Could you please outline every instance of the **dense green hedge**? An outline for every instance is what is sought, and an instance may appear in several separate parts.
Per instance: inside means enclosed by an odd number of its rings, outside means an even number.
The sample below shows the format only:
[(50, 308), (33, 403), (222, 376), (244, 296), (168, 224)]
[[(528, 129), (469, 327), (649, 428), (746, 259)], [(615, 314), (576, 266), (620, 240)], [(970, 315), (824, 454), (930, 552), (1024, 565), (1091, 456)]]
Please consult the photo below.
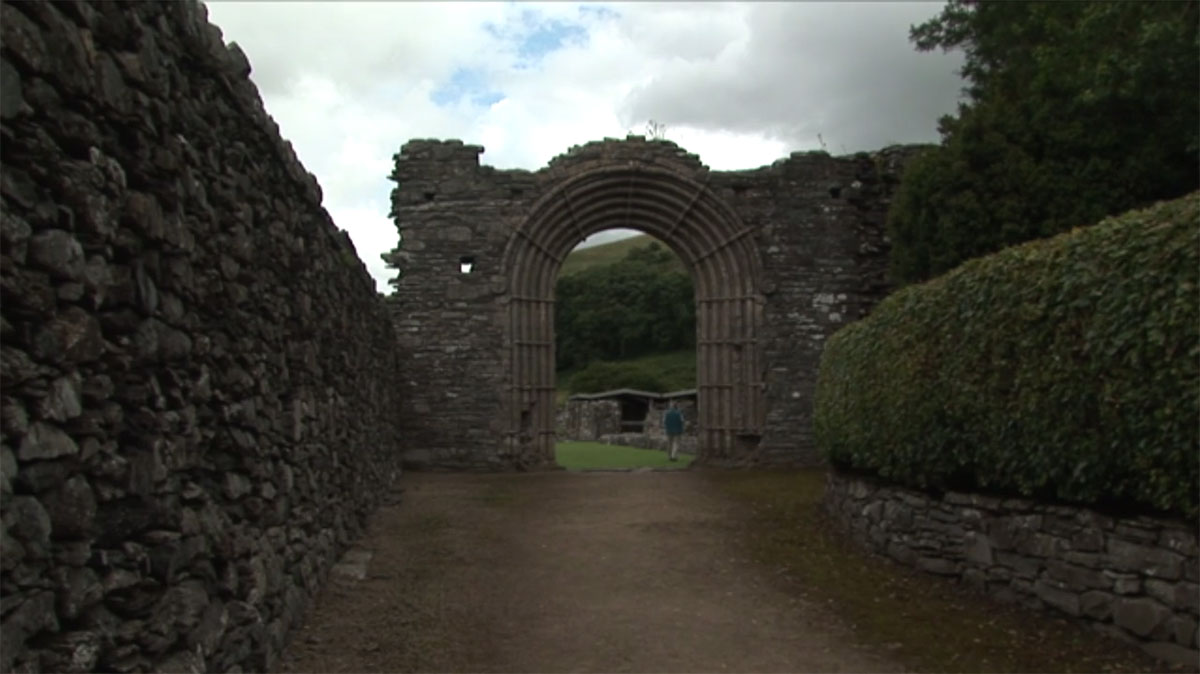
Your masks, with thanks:
[(821, 362), (814, 413), (815, 435), (834, 465), (870, 471), (886, 479), (921, 488), (985, 489), (1090, 504), (1148, 508), (1195, 517), (1200, 499), (1200, 192), (1186, 197), (970, 261), (939, 278), (895, 292), (864, 319), (841, 330), (828, 341)]

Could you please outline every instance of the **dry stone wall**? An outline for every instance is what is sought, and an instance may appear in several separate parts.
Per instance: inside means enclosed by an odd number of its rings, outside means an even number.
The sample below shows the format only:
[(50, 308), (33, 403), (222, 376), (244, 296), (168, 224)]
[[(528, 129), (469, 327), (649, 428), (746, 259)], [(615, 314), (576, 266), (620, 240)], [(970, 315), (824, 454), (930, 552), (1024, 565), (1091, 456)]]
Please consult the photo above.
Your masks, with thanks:
[(384, 305), (346, 235), (335, 227), (321, 205), (321, 192), (265, 112), (240, 49), (225, 45), (198, 2), (4, 2), (0, 7), (0, 244), (0, 506), (0, 671), (267, 671), (328, 570), (398, 475), (395, 335)]
[(1018, 498), (1006, 498), (953, 492), (938, 496), (885, 484), (876, 480), (831, 471), (827, 485), (824, 507), (857, 542), (896, 561), (931, 573), (958, 578), (964, 583), (1001, 598), (1061, 613), (1089, 623), (1105, 633), (1137, 643), (1159, 659), (1194, 667), (1200, 660), (1198, 623), (1200, 616), (1200, 561), (1195, 524), (1142, 517), (1116, 518), (1081, 507), (1045, 504)]

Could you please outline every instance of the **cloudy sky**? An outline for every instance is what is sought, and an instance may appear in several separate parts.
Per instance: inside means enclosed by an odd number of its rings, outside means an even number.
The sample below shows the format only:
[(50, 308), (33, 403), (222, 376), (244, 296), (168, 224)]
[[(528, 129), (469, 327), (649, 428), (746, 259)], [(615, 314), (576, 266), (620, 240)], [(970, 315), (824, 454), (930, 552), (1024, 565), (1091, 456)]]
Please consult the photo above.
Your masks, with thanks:
[(876, 149), (892, 143), (937, 141), (936, 118), (954, 111), (961, 87), (959, 54), (917, 53), (907, 39), (909, 26), (938, 14), (941, 3), (858, 2), (734, 3), (646, 3), (252, 2), (208, 0), (209, 19), (247, 53), (264, 103), (301, 159), (323, 186), (325, 205), (339, 227), (347, 230), (382, 293), (391, 275), (378, 255), (396, 246), (397, 232), (388, 218), (391, 156), (410, 138), (456, 138), (486, 147), (481, 162), (500, 168), (538, 169), (574, 144), (646, 131), (650, 119), (666, 126), (665, 136), (696, 154), (714, 170), (755, 168), (799, 150), (825, 149), (835, 155)]

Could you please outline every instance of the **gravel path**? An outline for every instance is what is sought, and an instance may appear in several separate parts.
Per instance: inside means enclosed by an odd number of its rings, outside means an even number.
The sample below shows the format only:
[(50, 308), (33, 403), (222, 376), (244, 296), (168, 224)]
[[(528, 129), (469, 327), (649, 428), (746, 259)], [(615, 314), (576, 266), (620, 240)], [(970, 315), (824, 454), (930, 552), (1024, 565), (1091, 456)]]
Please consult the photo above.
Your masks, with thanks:
[(902, 671), (884, 652), (857, 644), (827, 611), (785, 591), (772, 572), (750, 561), (736, 540), (748, 514), (693, 472), (557, 473), (498, 475), (408, 474), (401, 503), (381, 509), (348, 561), (315, 602), (280, 666), (286, 672), (476, 671), (491, 672), (797, 672)]

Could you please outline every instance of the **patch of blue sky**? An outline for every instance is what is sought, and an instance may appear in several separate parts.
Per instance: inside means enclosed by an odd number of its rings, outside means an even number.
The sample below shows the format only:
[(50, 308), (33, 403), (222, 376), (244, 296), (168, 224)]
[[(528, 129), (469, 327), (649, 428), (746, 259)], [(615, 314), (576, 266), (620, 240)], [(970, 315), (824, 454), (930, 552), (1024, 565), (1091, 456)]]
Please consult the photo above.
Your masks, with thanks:
[(431, 93), (430, 98), (437, 106), (444, 106), (456, 104), (465, 97), (475, 106), (487, 107), (503, 99), (505, 94), (490, 89), (483, 73), (475, 69), (459, 68), (453, 72), (448, 82), (444, 83)]
[[(516, 50), (517, 62), (513, 65), (517, 69), (525, 69), (534, 65), (547, 55), (568, 45), (586, 43), (588, 36), (587, 23), (612, 19), (620, 15), (615, 10), (598, 5), (578, 7), (580, 21), (547, 18), (541, 10), (524, 8), (516, 15), (501, 24), (490, 23), (484, 24), (484, 30), (494, 38), (511, 44)], [(514, 7), (519, 6), (509, 2)]]
[(558, 20), (553, 20), (535, 25), (518, 46), (517, 53), (521, 59), (535, 63), (547, 54), (559, 50), (568, 42), (583, 42), (587, 36), (587, 31), (585, 27), (579, 24), (573, 24)]
[(591, 17), (598, 20), (610, 20), (619, 18), (620, 13), (612, 8), (604, 5), (581, 5), (579, 9), (580, 14), (585, 17)]

